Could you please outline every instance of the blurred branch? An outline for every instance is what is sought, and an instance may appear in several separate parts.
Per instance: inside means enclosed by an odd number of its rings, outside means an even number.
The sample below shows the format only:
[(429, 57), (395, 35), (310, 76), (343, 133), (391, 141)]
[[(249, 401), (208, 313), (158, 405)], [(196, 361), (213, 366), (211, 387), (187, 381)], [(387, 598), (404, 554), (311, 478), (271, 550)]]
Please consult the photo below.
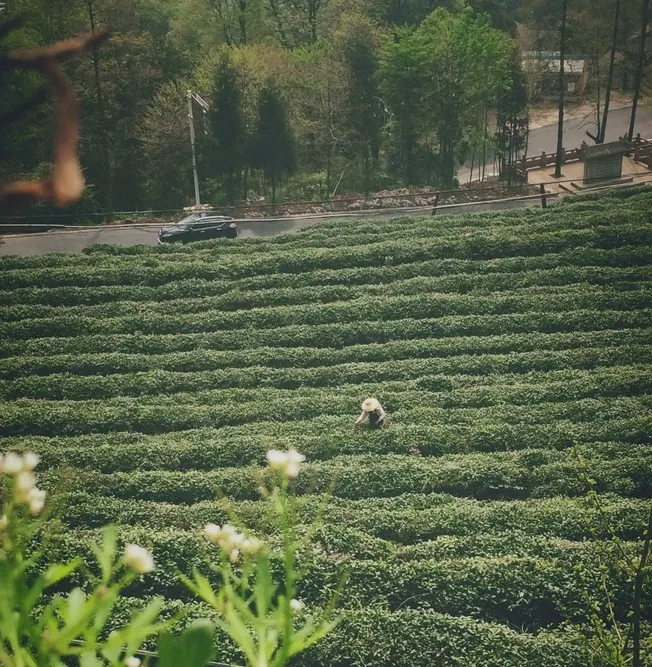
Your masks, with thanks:
[[(79, 199), (83, 191), (84, 181), (77, 154), (77, 146), (79, 138), (79, 112), (73, 86), (61, 67), (60, 63), (64, 58), (84, 52), (108, 38), (106, 31), (98, 31), (58, 42), (52, 45), (30, 49), (19, 49), (7, 52), (0, 57), (0, 70), (27, 69), (37, 69), (48, 79), (54, 90), (57, 104), (57, 120), (54, 143), (54, 158), (50, 178), (41, 180), (19, 181), (0, 187), (0, 214), (13, 209), (39, 200), (53, 203), (57, 206), (65, 206)], [(44, 94), (42, 90), (5, 116), (2, 121), (14, 120), (43, 101)], [(17, 19), (0, 27), (0, 36), (4, 36), (21, 24), (21, 20)]]

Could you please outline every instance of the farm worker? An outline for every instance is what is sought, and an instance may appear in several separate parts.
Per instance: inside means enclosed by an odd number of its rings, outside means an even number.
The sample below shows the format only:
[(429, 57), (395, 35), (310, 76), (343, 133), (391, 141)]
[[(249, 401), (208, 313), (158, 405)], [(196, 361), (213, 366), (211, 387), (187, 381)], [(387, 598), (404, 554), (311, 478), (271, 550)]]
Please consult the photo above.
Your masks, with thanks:
[(380, 428), (385, 425), (386, 413), (378, 400), (374, 398), (367, 398), (362, 404), (362, 412), (354, 424), (359, 425), (368, 420), (370, 428)]

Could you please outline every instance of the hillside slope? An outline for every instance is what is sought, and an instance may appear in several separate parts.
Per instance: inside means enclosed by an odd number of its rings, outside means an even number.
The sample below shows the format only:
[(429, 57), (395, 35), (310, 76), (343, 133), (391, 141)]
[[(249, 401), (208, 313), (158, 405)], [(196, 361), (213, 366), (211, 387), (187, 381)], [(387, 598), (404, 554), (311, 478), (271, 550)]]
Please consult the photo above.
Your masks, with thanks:
[[(190, 570), (208, 550), (197, 527), (226, 519), (215, 492), (222, 488), (254, 531), (271, 531), (256, 490), (267, 449), (297, 447), (309, 460), (296, 485), (307, 522), (332, 484), (333, 496), (300, 592), (309, 607), (319, 607), (346, 566), (352, 574), (342, 600), (346, 618), (338, 629), (295, 664), (333, 666), (579, 667), (588, 663), (576, 634), (587, 610), (582, 592), (594, 585), (575, 576), (574, 566), (595, 567), (595, 547), (587, 539), (609, 540), (608, 529), (590, 530), (595, 511), (587, 498), (572, 445), (576, 442), (598, 489), (612, 529), (633, 552), (644, 528), (652, 486), (652, 254), (652, 190), (634, 189), (607, 197), (587, 197), (542, 211), (322, 225), (292, 236), (181, 247), (94, 248), (86, 255), (3, 259), (0, 264), (0, 450), (31, 449), (43, 457), (41, 484), (53, 486), (63, 470), (72, 494), (63, 518), (68, 530), (52, 549), (52, 558), (83, 550), (104, 523), (119, 522), (122, 537), (151, 547), (161, 568), (133, 587), (124, 608), (156, 593), (168, 598), (169, 614), (184, 608), (192, 616), (206, 613), (175, 580), (174, 569)], [(391, 415), (391, 428), (373, 433), (353, 427), (361, 400), (376, 395)], [(629, 589), (617, 580), (617, 612), (627, 609)], [(234, 658), (229, 641), (219, 642), (220, 659)]]

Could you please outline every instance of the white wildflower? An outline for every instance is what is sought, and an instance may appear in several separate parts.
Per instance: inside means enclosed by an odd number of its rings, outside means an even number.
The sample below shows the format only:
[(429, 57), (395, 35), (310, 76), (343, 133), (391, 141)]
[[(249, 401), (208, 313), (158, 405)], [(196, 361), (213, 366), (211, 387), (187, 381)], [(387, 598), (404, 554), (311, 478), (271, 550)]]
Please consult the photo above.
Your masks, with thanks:
[(153, 570), (155, 565), (152, 555), (146, 549), (134, 544), (126, 544), (123, 558), (126, 565), (135, 571), (140, 574), (145, 574)]
[(217, 544), (220, 538), (222, 533), (221, 529), (218, 525), (213, 523), (205, 524), (204, 530), (204, 534), (208, 537), (208, 539), (215, 544)]
[(0, 531), (5, 530), (8, 526), (8, 518), (6, 514), (3, 514), (0, 518)]
[(282, 452), (278, 450), (269, 450), (267, 453), (267, 459), (269, 466), (273, 469), (281, 471), (286, 478), (291, 479), (296, 478), (299, 472), (299, 467), (301, 463), (305, 461), (305, 457), (296, 450), (292, 449), (287, 452)]
[(32, 472), (22, 471), (16, 475), (15, 482), (17, 491), (22, 499), (26, 499), (29, 493), (35, 486), (36, 481)]
[(10, 452), (5, 455), (3, 465), (3, 469), (6, 474), (12, 475), (16, 475), (21, 472), (24, 468), (24, 463), (22, 457), (17, 454), (13, 452)]
[(35, 469), (40, 461), (40, 457), (36, 454), (31, 452), (27, 452), (23, 454), (23, 463), (25, 471), (31, 471)]
[(237, 548), (233, 548), (230, 553), (229, 557), (230, 561), (234, 563), (237, 562), (240, 556), (240, 552)]
[(29, 505), (30, 514), (33, 516), (40, 514), (43, 509), (45, 503), (46, 493), (45, 491), (32, 487), (29, 491), (26, 498), (26, 501)]
[(302, 611), (305, 606), (304, 603), (299, 600), (295, 599), (291, 599), (289, 604), (292, 611), (294, 612), (298, 612)]
[(273, 469), (283, 469), (287, 464), (287, 454), (278, 450), (273, 449), (268, 451), (266, 456), (269, 466)]
[(305, 457), (296, 450), (294, 449), (289, 450), (287, 455), (288, 461), (285, 473), (288, 478), (292, 479), (297, 477), (299, 472), (299, 465), (305, 461)]
[(134, 656), (131, 656), (125, 659), (125, 667), (140, 667), (141, 663), (140, 659)]
[(241, 543), (240, 549), (242, 553), (248, 556), (254, 556), (258, 554), (263, 550), (264, 546), (263, 542), (256, 538), (247, 538)]

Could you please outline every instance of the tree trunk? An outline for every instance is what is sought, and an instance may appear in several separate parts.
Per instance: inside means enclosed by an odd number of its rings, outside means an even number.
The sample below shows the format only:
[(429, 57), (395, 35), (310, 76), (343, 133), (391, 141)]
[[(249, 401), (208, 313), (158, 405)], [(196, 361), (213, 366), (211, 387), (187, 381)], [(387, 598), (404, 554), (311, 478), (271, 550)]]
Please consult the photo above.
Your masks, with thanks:
[(483, 122), (484, 126), (483, 133), (483, 158), (482, 175), (481, 180), (483, 183), (485, 179), (486, 163), (486, 148), (488, 131), (488, 103), (485, 99), (485, 105)]
[(606, 86), (605, 100), (601, 127), (598, 134), (599, 138), (599, 143), (604, 143), (606, 135), (607, 119), (609, 111), (610, 100), (615, 62), (615, 58), (617, 46), (618, 28), (621, 0), (616, 0), (616, 4), (613, 31), (612, 42), (609, 65), (608, 76)]
[(275, 204), (276, 202), (276, 172), (272, 171), (271, 177), (272, 193), (272, 203)]
[(634, 91), (634, 96), (628, 136), (628, 141), (632, 141), (634, 135), (635, 123), (638, 102), (640, 95), (640, 91), (645, 60), (645, 49), (646, 37), (649, 19), (649, 0), (643, 0), (639, 54), (635, 78)]
[(279, 35), (279, 39), (281, 43), (281, 46), (285, 49), (289, 49), (289, 44), (284, 28), (282, 19), (280, 15), (276, 0), (269, 0), (269, 4), (271, 13), (276, 23)]
[[(97, 45), (95, 43), (91, 49), (91, 54), (93, 65), (96, 100), (98, 108), (99, 118), (99, 125), (98, 130), (100, 141), (102, 155), (103, 175), (104, 204), (107, 215), (106, 220), (111, 221), (113, 212), (113, 176), (111, 168), (109, 147), (106, 129), (107, 122), (105, 105), (101, 83), (99, 53)], [(93, 0), (89, 0), (87, 3), (91, 31), (95, 32), (96, 29), (95, 18), (93, 10)]]
[(240, 31), (240, 44), (243, 45), (247, 44), (247, 36), (246, 15), (245, 15), (247, 4), (247, 0), (239, 0), (239, 18), (238, 16)]
[(563, 131), (565, 90), (564, 79), (565, 54), (566, 38), (566, 24), (568, 5), (569, 0), (563, 0), (562, 11), (562, 16), (560, 36), (560, 60), (559, 83), (559, 109), (558, 130), (556, 160), (555, 172), (554, 174), (555, 178), (560, 178), (563, 159), (562, 151), (563, 147)]
[(309, 0), (308, 7), (309, 17), (308, 15), (311, 32), (311, 41), (313, 44), (317, 42), (317, 15), (319, 0)]

